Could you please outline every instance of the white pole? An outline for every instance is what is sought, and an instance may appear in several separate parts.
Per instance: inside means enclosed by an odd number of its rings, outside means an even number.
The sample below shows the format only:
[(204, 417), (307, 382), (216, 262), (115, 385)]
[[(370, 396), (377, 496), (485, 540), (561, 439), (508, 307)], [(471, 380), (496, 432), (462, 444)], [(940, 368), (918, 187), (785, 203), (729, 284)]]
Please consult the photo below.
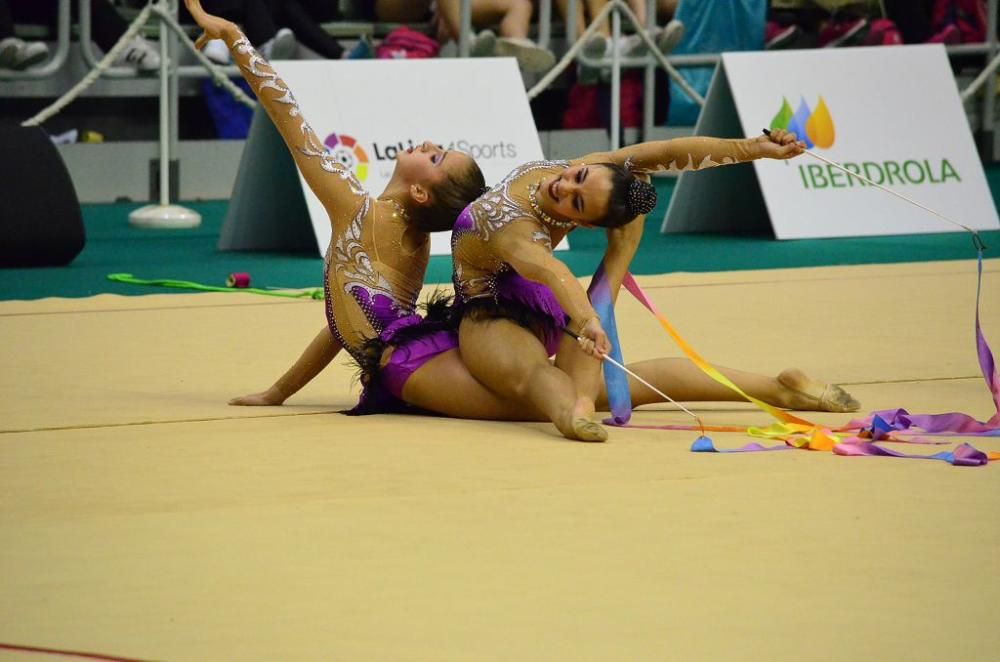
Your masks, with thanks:
[[(159, 143), (159, 201), (134, 210), (129, 216), (129, 223), (135, 227), (166, 229), (179, 229), (197, 227), (201, 222), (201, 214), (182, 206), (170, 204), (170, 178), (169, 174), (171, 150), (170, 145), (171, 139), (170, 50), (167, 43), (171, 36), (165, 15), (158, 13), (160, 17), (160, 52)], [(174, 10), (175, 6), (167, 4), (167, 0), (160, 0), (160, 6), (166, 11)]]
[(621, 32), (621, 18), (617, 4), (612, 13), (612, 54), (611, 87), (611, 112), (610, 116), (611, 134), (610, 148), (613, 152), (621, 147), (620, 135), (621, 129), (621, 111), (620, 102), (621, 80), (621, 56), (620, 52)]
[(159, 201), (161, 206), (169, 206), (169, 161), (170, 157), (169, 144), (169, 127), (170, 123), (169, 110), (169, 70), (167, 29), (162, 19), (159, 42), (161, 59), (159, 75), (160, 81), (159, 104), (159, 151), (160, 155), (159, 174)]

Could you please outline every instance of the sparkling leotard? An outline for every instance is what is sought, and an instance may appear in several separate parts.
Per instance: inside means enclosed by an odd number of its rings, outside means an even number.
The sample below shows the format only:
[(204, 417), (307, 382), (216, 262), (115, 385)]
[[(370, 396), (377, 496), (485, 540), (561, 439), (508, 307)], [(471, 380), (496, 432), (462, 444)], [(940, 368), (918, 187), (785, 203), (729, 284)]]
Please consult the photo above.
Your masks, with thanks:
[[(472, 303), (481, 313), (490, 300), (495, 303), (494, 316), (518, 318), (518, 311), (527, 312), (550, 354), (554, 352), (558, 343), (560, 330), (566, 323), (566, 314), (548, 287), (521, 277), (497, 253), (493, 239), (518, 224), (523, 237), (550, 250), (566, 235), (567, 229), (553, 227), (540, 219), (529, 202), (529, 187), (563, 171), (572, 164), (567, 161), (536, 161), (519, 166), (497, 185), (466, 208), (456, 221), (452, 234), (453, 277), (458, 305)], [(693, 137), (644, 144), (615, 153), (591, 155), (580, 162), (598, 163), (607, 162), (628, 155), (620, 165), (636, 171), (685, 172), (748, 161), (755, 158), (751, 141)]]
[(566, 161), (536, 161), (521, 165), (495, 186), (467, 207), (457, 220), (452, 233), (453, 278), (457, 297), (462, 301), (488, 297), (497, 298), (499, 277), (510, 270), (510, 266), (496, 256), (488, 242), (515, 222), (530, 223), (534, 225), (531, 232), (532, 240), (551, 248), (555, 238), (557, 243), (565, 233), (551, 228), (536, 218), (528, 201), (526, 185), (561, 171), (570, 164)]
[(362, 347), (366, 341), (381, 337), (392, 328), (412, 323), (429, 255), (429, 243), (425, 234), (410, 230), (403, 219), (392, 213), (376, 214), (374, 201), (351, 171), (331, 156), (304, 117), (292, 93), (267, 62), (242, 35), (229, 46), (236, 62), (288, 146), (301, 172), (326, 209), (332, 226), (332, 237), (325, 259), (324, 282), (327, 318), (331, 331), (349, 353), (360, 362)]

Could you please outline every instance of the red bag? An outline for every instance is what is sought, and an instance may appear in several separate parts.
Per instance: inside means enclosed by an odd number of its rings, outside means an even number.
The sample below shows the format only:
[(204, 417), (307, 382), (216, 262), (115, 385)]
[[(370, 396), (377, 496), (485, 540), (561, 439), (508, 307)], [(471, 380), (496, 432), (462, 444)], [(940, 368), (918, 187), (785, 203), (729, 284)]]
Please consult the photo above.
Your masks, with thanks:
[(942, 30), (949, 24), (957, 26), (961, 33), (961, 42), (966, 43), (980, 43), (985, 42), (987, 21), (985, 0), (935, 0), (933, 8), (932, 20), (936, 30)]
[[(605, 128), (609, 122), (606, 116), (609, 111), (609, 86), (605, 84), (585, 85), (576, 82), (570, 89), (562, 124), (564, 129)], [(643, 83), (638, 74), (627, 73), (621, 78), (620, 101), (621, 125), (626, 128), (642, 126), (643, 110), (642, 104)]]
[(376, 57), (382, 59), (407, 59), (432, 58), (438, 55), (441, 46), (437, 41), (422, 33), (403, 26), (389, 33), (376, 49)]

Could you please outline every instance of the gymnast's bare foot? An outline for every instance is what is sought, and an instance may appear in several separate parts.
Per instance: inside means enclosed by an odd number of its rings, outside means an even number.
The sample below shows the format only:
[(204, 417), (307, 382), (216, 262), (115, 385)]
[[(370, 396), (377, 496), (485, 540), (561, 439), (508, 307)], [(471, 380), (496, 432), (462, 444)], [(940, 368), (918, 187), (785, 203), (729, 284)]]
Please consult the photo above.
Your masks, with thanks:
[(557, 424), (557, 427), (564, 436), (570, 439), (589, 442), (602, 442), (606, 440), (608, 435), (604, 427), (592, 420), (594, 409), (593, 403), (588, 401), (584, 398), (579, 398), (576, 405), (567, 417), (569, 423), (565, 422), (561, 425)]
[(850, 412), (857, 411), (860, 407), (860, 403), (841, 387), (834, 384), (828, 384), (810, 379), (805, 373), (798, 369), (792, 368), (783, 371), (778, 375), (777, 380), (785, 389), (781, 405), (790, 409), (797, 410), (837, 412)]

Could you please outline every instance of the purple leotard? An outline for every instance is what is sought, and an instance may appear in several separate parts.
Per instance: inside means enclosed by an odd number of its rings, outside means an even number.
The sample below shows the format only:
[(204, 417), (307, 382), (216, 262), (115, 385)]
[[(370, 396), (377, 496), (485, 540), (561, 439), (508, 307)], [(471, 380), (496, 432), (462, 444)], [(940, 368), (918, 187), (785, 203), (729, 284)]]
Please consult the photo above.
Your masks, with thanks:
[[(425, 321), (415, 312), (430, 244), (406, 244), (407, 221), (398, 214), (376, 213), (374, 201), (353, 173), (328, 150), (303, 116), (294, 95), (265, 59), (240, 35), (229, 44), (233, 57), (290, 150), (301, 173), (321, 201), (331, 220), (332, 235), (325, 261), (324, 280), (326, 316), (331, 333), (361, 367), (365, 389), (355, 414), (406, 409), (400, 397), (407, 378), (430, 357), (457, 345), (457, 340)], [(394, 350), (386, 365), (380, 368), (383, 353), (391, 346)]]
[(463, 210), (456, 221), (452, 236), (453, 277), (458, 313), (475, 318), (503, 318), (510, 319), (532, 330), (544, 344), (549, 354), (554, 355), (558, 348), (561, 330), (566, 323), (566, 315), (551, 290), (542, 284), (525, 279), (493, 253), (490, 240), (513, 224), (530, 218), (538, 228), (532, 232), (532, 240), (551, 249), (552, 237), (548, 227), (535, 219), (523, 193), (524, 183), (557, 173), (569, 166), (567, 161), (537, 161), (521, 165), (490, 190)]

